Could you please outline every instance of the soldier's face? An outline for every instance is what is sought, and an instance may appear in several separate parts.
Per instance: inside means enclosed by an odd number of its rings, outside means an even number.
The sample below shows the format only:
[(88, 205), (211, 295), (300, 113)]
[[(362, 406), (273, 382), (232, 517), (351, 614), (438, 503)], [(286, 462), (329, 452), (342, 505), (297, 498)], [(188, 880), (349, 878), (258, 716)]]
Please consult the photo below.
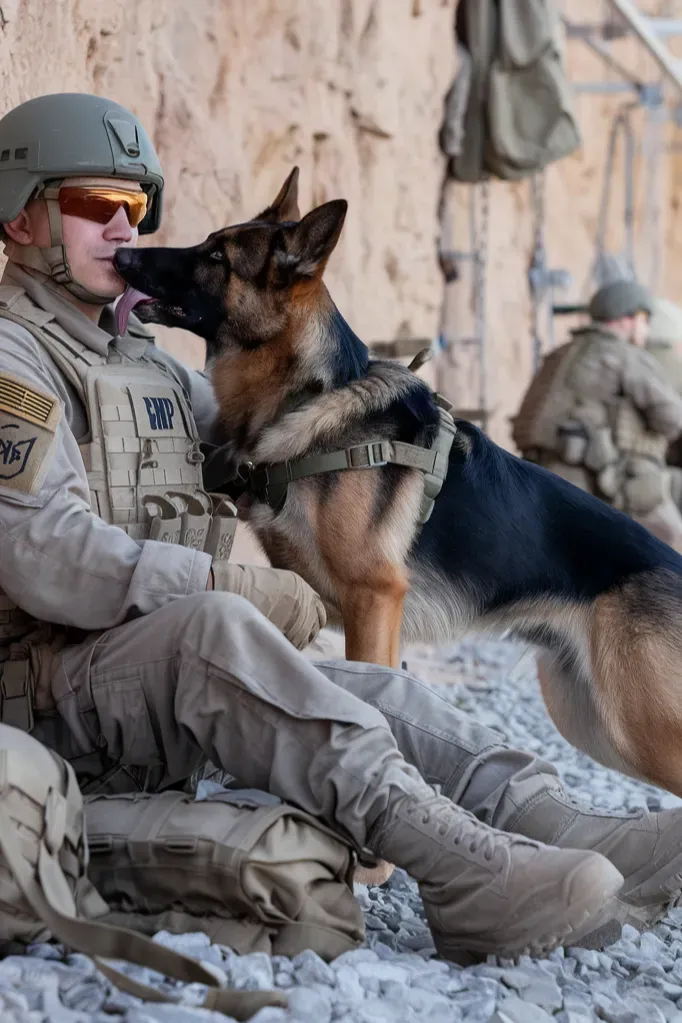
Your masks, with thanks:
[(641, 347), (645, 346), (648, 338), (649, 328), (649, 318), (647, 313), (639, 311), (632, 319), (632, 333), (631, 340), (633, 344)]
[(70, 268), (75, 280), (93, 292), (114, 298), (122, 294), (126, 286), (114, 268), (113, 257), (117, 248), (137, 246), (138, 230), (130, 226), (125, 210), (120, 206), (109, 222), (102, 224), (74, 216), (62, 215), (63, 235)]

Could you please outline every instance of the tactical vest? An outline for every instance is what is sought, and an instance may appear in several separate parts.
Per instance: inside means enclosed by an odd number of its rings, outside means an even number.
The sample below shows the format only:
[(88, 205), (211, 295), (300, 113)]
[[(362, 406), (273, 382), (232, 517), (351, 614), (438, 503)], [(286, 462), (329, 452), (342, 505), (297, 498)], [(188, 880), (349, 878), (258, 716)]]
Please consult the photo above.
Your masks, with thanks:
[[(92, 511), (109, 524), (117, 525), (134, 539), (174, 543), (209, 553), (215, 562), (228, 560), (237, 523), (235, 505), (222, 495), (208, 494), (203, 490), (200, 443), (187, 392), (168, 365), (155, 355), (145, 333), (132, 327), (129, 347), (111, 348), (105, 357), (69, 335), (56, 321), (53, 315), (36, 306), (20, 286), (0, 285), (0, 317), (11, 320), (29, 331), (48, 353), (79, 396), (88, 417), (89, 434), (79, 445), (86, 471)], [(0, 660), (7, 656), (8, 643), (25, 636), (36, 623), (0, 593)]]
[(664, 465), (668, 440), (663, 436), (650, 431), (643, 416), (628, 399), (619, 399), (610, 407), (609, 416), (612, 426), (615, 445), (622, 454), (635, 455), (651, 459), (660, 466)]
[(524, 457), (540, 464), (551, 465), (555, 457), (567, 465), (583, 467), (591, 472), (590, 490), (628, 514), (640, 515), (651, 513), (665, 498), (666, 479), (663, 470), (666, 445), (665, 438), (649, 432), (644, 419), (628, 398), (615, 398), (609, 401), (584, 398), (570, 383), (572, 371), (592, 343), (590, 335), (574, 339), (550, 352), (529, 387), (513, 425), (513, 438)]
[(567, 384), (568, 376), (589, 342), (585, 340), (572, 340), (554, 349), (545, 357), (539, 370), (533, 378), (516, 416), (513, 421), (512, 436), (519, 451), (527, 458), (535, 459), (538, 452), (548, 452), (562, 457), (566, 454), (559, 430), (562, 424), (566, 435), (575, 409), (576, 395)]

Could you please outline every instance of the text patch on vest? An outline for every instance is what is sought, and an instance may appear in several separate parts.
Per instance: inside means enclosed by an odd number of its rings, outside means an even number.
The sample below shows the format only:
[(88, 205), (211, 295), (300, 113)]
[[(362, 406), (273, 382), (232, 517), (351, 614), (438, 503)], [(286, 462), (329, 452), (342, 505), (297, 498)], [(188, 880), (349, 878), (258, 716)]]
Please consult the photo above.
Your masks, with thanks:
[(184, 422), (179, 397), (175, 390), (167, 386), (158, 386), (141, 384), (127, 387), (132, 403), (139, 437), (151, 438), (165, 436), (187, 437), (188, 432)]

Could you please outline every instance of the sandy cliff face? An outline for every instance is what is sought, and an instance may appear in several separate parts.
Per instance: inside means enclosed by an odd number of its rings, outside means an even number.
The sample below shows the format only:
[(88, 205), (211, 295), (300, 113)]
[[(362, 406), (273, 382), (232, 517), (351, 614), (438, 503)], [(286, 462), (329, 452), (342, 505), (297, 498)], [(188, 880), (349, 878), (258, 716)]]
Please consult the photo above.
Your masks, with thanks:
[[(96, 91), (129, 106), (144, 120), (159, 150), (167, 177), (166, 214), (162, 231), (148, 242), (190, 244), (216, 227), (252, 215), (273, 197), (293, 163), (301, 167), (302, 208), (341, 195), (351, 203), (343, 235), (326, 275), (334, 299), (359, 334), (367, 340), (435, 336), (440, 328), (443, 285), (437, 261), (438, 205), (444, 164), (437, 143), (443, 98), (454, 73), (453, 0), (143, 0), (0, 0), (0, 112), (34, 95), (50, 91)], [(508, 445), (508, 421), (532, 372), (526, 271), (534, 239), (529, 182), (510, 184), (491, 184), (487, 297), (487, 387), (493, 437)], [(609, 127), (617, 107), (635, 97), (624, 94), (580, 95), (575, 102), (585, 144), (576, 155), (549, 169), (546, 185), (546, 240), (550, 265), (571, 271), (576, 285), (560, 297), (577, 297), (588, 272), (593, 250)], [(679, 292), (680, 235), (677, 190), (680, 158), (660, 150), (647, 177), (638, 157), (636, 218), (640, 263), (645, 277), (657, 262), (660, 291), (673, 299)], [(462, 408), (478, 404), (477, 383), (470, 356), (458, 348), (442, 376), (448, 391)], [(460, 282), (450, 290), (444, 328), (452, 338), (470, 333), (471, 296), (465, 267)], [(614, 81), (618, 77), (577, 41), (567, 43), (569, 73), (575, 81)], [(622, 242), (622, 148), (617, 148), (607, 240), (616, 250)], [(459, 185), (448, 196), (448, 230), (453, 244), (465, 246), (467, 189)], [(653, 65), (634, 42), (617, 42), (614, 51), (646, 81), (652, 77)], [(201, 345), (191, 336), (165, 331), (159, 340), (196, 365), (202, 364)], [(571, 0), (563, 6), (575, 22), (596, 22), (606, 6), (587, 0)], [(657, 1), (639, 7), (672, 16), (675, 6)], [(666, 145), (675, 142), (675, 130), (666, 122), (660, 134)], [(643, 116), (632, 117), (636, 140), (643, 139)], [(568, 323), (557, 323), (557, 341), (562, 339)], [(657, 201), (647, 207), (645, 193)]]

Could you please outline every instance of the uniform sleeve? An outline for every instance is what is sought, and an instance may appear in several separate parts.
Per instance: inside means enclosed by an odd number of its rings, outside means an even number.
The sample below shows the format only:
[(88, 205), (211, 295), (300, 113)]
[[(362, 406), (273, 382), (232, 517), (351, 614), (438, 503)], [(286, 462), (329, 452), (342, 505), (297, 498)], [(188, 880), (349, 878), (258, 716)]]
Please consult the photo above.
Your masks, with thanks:
[(672, 440), (682, 432), (682, 399), (664, 377), (661, 368), (650, 354), (631, 345), (623, 369), (622, 387), (624, 394), (631, 398), (636, 407), (643, 415), (650, 430)]
[(110, 628), (135, 615), (150, 613), (174, 599), (206, 589), (211, 560), (206, 553), (154, 541), (135, 542), (118, 526), (109, 525), (91, 511), (86, 474), (79, 447), (69, 425), (60, 376), (48, 364), (33, 336), (20, 326), (0, 321), (0, 588), (25, 611), (39, 619), (89, 630)]

